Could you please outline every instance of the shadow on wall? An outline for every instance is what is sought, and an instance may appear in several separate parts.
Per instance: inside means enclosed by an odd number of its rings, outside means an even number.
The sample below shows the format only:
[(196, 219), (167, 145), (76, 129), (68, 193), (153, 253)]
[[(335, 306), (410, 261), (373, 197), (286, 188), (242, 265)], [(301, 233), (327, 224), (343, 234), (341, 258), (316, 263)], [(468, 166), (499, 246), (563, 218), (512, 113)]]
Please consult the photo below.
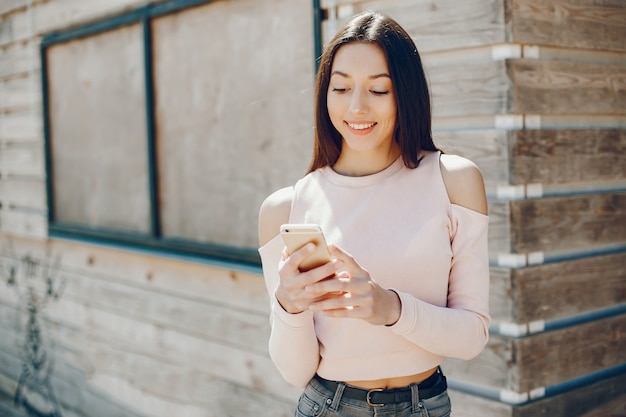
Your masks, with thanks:
[(24, 411), (28, 417), (63, 417), (62, 411), (51, 382), (54, 366), (54, 359), (50, 349), (52, 341), (47, 338), (44, 317), (47, 305), (59, 299), (66, 283), (58, 277), (60, 258), (58, 257), (52, 262), (47, 262), (51, 259), (38, 259), (28, 255), (19, 257), (10, 253), (0, 263), (0, 277), (14, 292), (17, 298), (17, 311), (26, 315), (19, 314), (19, 330), (22, 340), (18, 348), (22, 363), (17, 387), (14, 396), (14, 405), (17, 411)]

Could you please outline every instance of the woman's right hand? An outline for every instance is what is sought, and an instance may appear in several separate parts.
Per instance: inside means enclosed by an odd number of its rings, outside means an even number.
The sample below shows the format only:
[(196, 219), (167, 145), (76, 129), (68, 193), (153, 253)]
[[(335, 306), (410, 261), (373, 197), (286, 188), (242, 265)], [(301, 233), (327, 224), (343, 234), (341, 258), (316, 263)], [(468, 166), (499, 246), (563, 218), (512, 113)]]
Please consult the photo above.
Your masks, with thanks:
[(297, 314), (309, 309), (310, 304), (327, 296), (312, 296), (310, 292), (305, 291), (305, 286), (318, 282), (334, 275), (343, 268), (343, 263), (336, 259), (323, 265), (302, 273), (299, 269), (300, 264), (315, 251), (315, 243), (310, 243), (291, 254), (288, 254), (285, 247), (279, 266), (279, 272), (280, 280), (275, 294), (277, 300), (286, 312), (293, 314)]

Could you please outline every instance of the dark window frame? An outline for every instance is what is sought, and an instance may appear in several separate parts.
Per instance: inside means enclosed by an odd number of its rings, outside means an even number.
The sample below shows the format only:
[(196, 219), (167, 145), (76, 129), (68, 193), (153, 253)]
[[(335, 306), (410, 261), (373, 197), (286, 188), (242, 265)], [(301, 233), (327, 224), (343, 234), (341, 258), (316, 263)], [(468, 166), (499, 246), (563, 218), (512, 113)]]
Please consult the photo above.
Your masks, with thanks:
[[(213, 264), (258, 272), (260, 263), (257, 248), (245, 248), (164, 237), (161, 232), (155, 122), (155, 110), (153, 76), (152, 41), (151, 21), (156, 18), (175, 13), (186, 9), (211, 3), (213, 0), (172, 0), (165, 3), (147, 5), (126, 13), (79, 27), (49, 34), (43, 38), (40, 45), (42, 96), (42, 108), (48, 214), (48, 236), (76, 240), (149, 252), (178, 258), (204, 261)], [(49, 84), (47, 62), (47, 49), (51, 46), (69, 41), (88, 37), (137, 23), (141, 25), (143, 33), (143, 51), (146, 107), (145, 112), (148, 165), (150, 217), (150, 232), (146, 234), (64, 223), (56, 220), (53, 183), (54, 169), (52, 158), (53, 140), (50, 129)]]

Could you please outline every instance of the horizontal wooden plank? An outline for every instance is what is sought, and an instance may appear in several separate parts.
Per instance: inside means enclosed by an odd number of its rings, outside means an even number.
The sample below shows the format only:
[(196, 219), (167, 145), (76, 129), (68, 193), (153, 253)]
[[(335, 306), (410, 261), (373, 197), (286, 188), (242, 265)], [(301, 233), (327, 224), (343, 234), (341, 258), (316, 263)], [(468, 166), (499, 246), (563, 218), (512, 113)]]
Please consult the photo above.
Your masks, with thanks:
[(25, 176), (42, 178), (45, 176), (44, 155), (43, 145), (39, 142), (13, 142), (0, 147), (0, 171), (3, 176)]
[(518, 386), (513, 386), (515, 392), (526, 392), (539, 387), (551, 386), (623, 363), (626, 350), (626, 338), (620, 336), (626, 332), (626, 315), (620, 315), (555, 331), (542, 333), (515, 341), (518, 378)]
[(47, 214), (38, 211), (15, 209), (3, 209), (0, 212), (0, 232), (7, 237), (26, 237), (40, 239), (47, 237)]
[(563, 262), (512, 270), (511, 277), (513, 292), (511, 296), (513, 300), (513, 319), (519, 323), (526, 323), (537, 320), (550, 320), (562, 318), (608, 307), (626, 302), (626, 252), (608, 255), (585, 258)]
[(526, 393), (538, 388), (554, 386), (576, 378), (622, 364), (623, 360), (623, 353), (626, 349), (626, 339), (619, 336), (626, 331), (626, 316), (625, 314), (547, 332), (539, 333), (523, 338), (514, 339), (492, 334), (484, 351), (471, 361), (463, 361), (455, 359), (446, 359), (443, 366), (444, 371), (453, 379), (497, 390), (503, 389), (519, 393)]
[[(114, 379), (128, 388), (139, 402), (171, 400), (179, 404), (205, 406), (217, 400), (206, 393), (207, 384), (228, 385), (239, 391), (254, 390), (258, 401), (263, 403), (263, 397), (269, 394), (277, 404), (287, 404), (297, 398), (299, 390), (288, 386), (282, 379), (265, 353), (260, 356), (231, 345), (222, 345), (199, 336), (177, 332), (163, 324), (156, 326), (131, 319), (126, 315), (109, 314), (92, 307), (81, 307), (75, 303), (71, 312), (67, 308), (71, 303), (67, 299), (54, 301), (41, 313), (39, 322), (45, 337), (45, 349), (51, 357), (56, 357), (54, 373), (55, 378), (74, 385), (74, 389), (82, 389), (80, 379), (88, 375), (89, 381), (110, 395), (117, 394), (115, 387), (100, 387), (100, 379), (110, 381)], [(25, 330), (20, 326), (10, 331), (0, 323), (0, 328), (6, 336), (0, 343), (0, 352), (19, 358), (25, 342)], [(12, 374), (16, 379), (21, 367), (16, 363), (10, 370), (0, 365), (0, 372)], [(65, 321), (74, 320), (70, 327), (57, 323), (60, 313)], [(6, 306), (0, 300), (0, 314), (5, 315), (4, 310), (18, 311)], [(155, 410), (145, 410), (151, 415), (179, 415), (175, 414), (154, 414)], [(114, 396), (128, 400), (127, 406), (132, 403), (133, 398)], [(26, 322), (26, 313), (22, 311), (22, 323)], [(234, 406), (228, 399), (221, 403)], [(210, 323), (205, 332), (218, 331), (210, 328)], [(64, 303), (65, 308), (56, 308)]]
[[(8, 79), (28, 76), (33, 70), (38, 74), (40, 70), (40, 58), (38, 48), (38, 40), (33, 40), (30, 42), (25, 42), (15, 43), (0, 49), (0, 79)], [(38, 85), (40, 88), (41, 80), (37, 78)]]
[(516, 289), (513, 287), (511, 278), (513, 270), (508, 268), (490, 267), (490, 274), (489, 311), (493, 324), (502, 323), (510, 323), (516, 321), (517, 304), (514, 298)]
[(601, 114), (626, 112), (626, 66), (564, 61), (543, 61), (531, 59), (516, 59), (507, 61), (508, 71), (512, 85), (512, 105), (510, 111), (517, 113), (550, 113), (581, 114), (597, 113)]
[(506, 67), (506, 61), (480, 61), (447, 66), (442, 66), (431, 69), (425, 66), (425, 70), (431, 87), (433, 117), (447, 117), (471, 114), (476, 115), (490, 115), (508, 112), (510, 82), (507, 76)]
[(519, 406), (501, 403), (501, 402), (482, 398), (452, 389), (449, 390), (454, 415), (460, 417), (527, 417), (548, 416), (593, 417), (622, 416), (626, 405), (626, 395), (623, 388), (626, 384), (626, 375), (617, 375), (585, 386), (563, 392), (556, 395), (541, 399)]
[(117, 15), (151, 3), (146, 0), (96, 0), (86, 3), (80, 0), (57, 0), (53, 1), (36, 2), (31, 14), (24, 8), (10, 15), (0, 23), (0, 46), (12, 44), (18, 42), (23, 42), (34, 37), (42, 36), (53, 31), (59, 31)]
[(21, 112), (34, 110), (38, 113), (41, 108), (42, 103), (41, 98), (41, 84), (38, 72), (37, 73), (30, 76), (11, 79), (10, 80), (0, 81), (0, 96), (2, 96), (2, 101), (0, 101), (0, 113)]
[(28, 0), (4, 0), (0, 5), (0, 18), (5, 17), (5, 15), (27, 7), (28, 3)]
[(488, 201), (488, 207), (489, 219), (488, 242), (490, 258), (496, 258), (501, 253), (512, 253), (512, 248), (511, 244), (512, 240), (511, 229), (510, 223), (511, 209), (509, 202), (503, 201)]
[(10, 113), (0, 113), (0, 145), (10, 142), (38, 142), (43, 143), (43, 124), (41, 116), (41, 109), (32, 109)]
[(22, 208), (33, 209), (41, 211), (47, 210), (45, 182), (43, 178), (31, 177), (22, 177), (8, 176), (0, 179), (0, 206), (9, 209)]
[[(138, 321), (183, 332), (200, 335), (220, 343), (259, 353), (266, 353), (269, 336), (269, 322), (267, 314), (239, 310), (223, 303), (217, 304), (200, 300), (184, 298), (147, 288), (139, 288), (102, 279), (93, 279), (61, 271), (65, 289), (61, 299), (55, 302), (54, 315), (55, 320), (62, 322), (77, 309), (82, 310), (74, 304), (86, 306), (85, 315), (93, 309), (98, 309), (111, 314), (120, 314)], [(68, 306), (63, 305), (67, 300)]]
[(445, 153), (459, 155), (467, 158), (477, 164), (481, 171), (487, 185), (504, 184), (509, 184), (509, 157), (508, 132), (501, 130), (463, 130), (447, 131), (434, 129), (433, 134), (436, 145), (440, 147)]
[(606, 49), (622, 51), (626, 51), (626, 24), (626, 9), (622, 0), (560, 0), (547, 2), (540, 0), (510, 0), (506, 2), (510, 36), (513, 41), (525, 43), (532, 43), (580, 48)]
[[(270, 396), (252, 387), (247, 387), (217, 378), (201, 366), (182, 366), (178, 363), (149, 356), (110, 348), (105, 344), (88, 343), (86, 350), (95, 354), (90, 356), (92, 373), (88, 382), (128, 406), (137, 405), (142, 412), (152, 416), (193, 415), (204, 415), (206, 409), (221, 410), (223, 415), (258, 415), (253, 409), (271, 410), (278, 414), (266, 414), (284, 416), (293, 414), (293, 397), (288, 400)], [(243, 394), (247, 399), (245, 406), (237, 399)], [(230, 357), (225, 357), (224, 362), (229, 361)]]
[(535, 183), (552, 184), (585, 181), (599, 181), (626, 178), (626, 129), (605, 129), (601, 130), (525, 130), (510, 132), (511, 150), (511, 184)]
[(216, 267), (208, 265), (163, 257), (124, 249), (67, 240), (54, 239), (47, 241), (45, 245), (38, 241), (25, 238), (13, 238), (11, 242), (12, 250), (16, 258), (28, 254), (37, 259), (43, 260), (60, 256), (64, 271), (71, 273), (145, 289), (188, 298), (192, 300), (202, 300), (239, 309), (264, 314), (269, 314), (269, 301), (263, 278), (257, 274)]
[(551, 252), (576, 249), (591, 248), (595, 245), (604, 245), (626, 241), (626, 192), (584, 195), (514, 201), (510, 201), (512, 250), (516, 253), (543, 252)]
[[(350, 15), (365, 10), (372, 9), (379, 10), (388, 14), (399, 22), (414, 39), (420, 52), (447, 49), (498, 42), (503, 42), (505, 38), (503, 3), (498, 0), (469, 0), (461, 2), (454, 0), (443, 0), (435, 2), (423, 0), (401, 1), (363, 0), (365, 1), (339, 1), (340, 8), (339, 25)], [(323, 43), (327, 44), (337, 28), (330, 26), (325, 22), (323, 28)], [(327, 7), (328, 3), (322, 3), (322, 7)]]
[(449, 388), (448, 393), (451, 401), (452, 415), (456, 417), (513, 417), (513, 407), (507, 404), (492, 400), (482, 398), (478, 396), (455, 390)]

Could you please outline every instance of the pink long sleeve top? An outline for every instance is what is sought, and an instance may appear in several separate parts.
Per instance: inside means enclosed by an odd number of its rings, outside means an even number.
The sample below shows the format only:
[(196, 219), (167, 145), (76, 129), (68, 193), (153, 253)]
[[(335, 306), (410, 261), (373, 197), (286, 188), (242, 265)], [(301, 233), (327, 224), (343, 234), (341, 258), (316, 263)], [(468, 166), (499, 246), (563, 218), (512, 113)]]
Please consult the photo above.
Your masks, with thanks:
[(490, 320), (488, 309), (489, 275), (487, 240), (488, 216), (451, 203), (448, 197), (441, 173), (438, 151), (427, 155), (416, 169), (405, 168), (401, 157), (383, 171), (364, 177), (343, 176), (326, 167), (309, 174), (295, 184), (289, 223), (315, 223), (320, 225), (327, 239), (352, 255), (379, 285), (397, 292), (401, 301), (401, 316), (393, 326), (376, 326), (359, 319), (329, 318), (318, 312), (287, 313), (276, 300), (274, 294), (279, 280), (278, 269), (283, 243), (279, 235), (259, 249), (267, 289), (271, 299), (271, 334), (269, 344), (270, 356), (285, 379), (295, 386), (305, 386), (316, 373), (324, 378), (338, 381), (379, 379), (416, 374), (437, 366), (447, 357), (470, 359), (480, 353), (487, 341)]

